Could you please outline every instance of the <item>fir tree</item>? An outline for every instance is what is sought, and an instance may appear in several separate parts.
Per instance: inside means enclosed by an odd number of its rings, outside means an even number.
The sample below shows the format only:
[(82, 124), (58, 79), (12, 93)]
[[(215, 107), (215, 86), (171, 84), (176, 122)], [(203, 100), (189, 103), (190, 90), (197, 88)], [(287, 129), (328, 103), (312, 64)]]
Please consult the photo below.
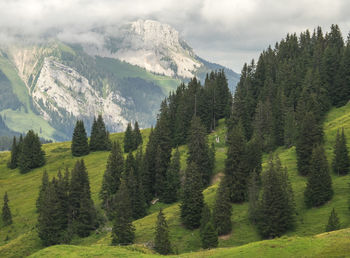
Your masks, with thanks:
[(78, 120), (76, 123), (73, 134), (71, 147), (72, 155), (78, 157), (83, 156), (89, 154), (89, 147), (87, 135), (85, 130), (84, 123), (82, 120)]
[(10, 169), (14, 169), (17, 168), (18, 164), (18, 160), (20, 153), (19, 147), (16, 142), (16, 137), (14, 136), (12, 145), (11, 150), (11, 156), (9, 161), (8, 166)]
[(205, 202), (202, 210), (200, 225), (200, 233), (201, 235), (204, 230), (204, 229), (208, 222), (212, 220), (212, 217), (211, 212), (209, 207)]
[(103, 178), (101, 190), (99, 195), (102, 200), (102, 206), (106, 211), (109, 218), (111, 218), (112, 214), (112, 208), (113, 200), (114, 196), (118, 190), (120, 183), (121, 177), (123, 173), (124, 169), (124, 158), (122, 150), (119, 142), (114, 142), (112, 148), (111, 152), (108, 158), (105, 172)]
[(169, 232), (167, 222), (163, 213), (162, 209), (160, 209), (160, 210), (157, 217), (156, 228), (154, 244), (154, 249), (159, 253), (163, 255), (166, 255), (172, 253), (170, 240), (169, 237)]
[(48, 175), (46, 170), (44, 170), (42, 178), (42, 182), (40, 187), (38, 199), (36, 200), (36, 204), (37, 212), (39, 212), (41, 207), (45, 207), (43, 206), (42, 205), (44, 193), (49, 183)]
[(343, 175), (348, 174), (349, 170), (350, 162), (347, 147), (346, 140), (344, 132), (344, 129), (342, 129), (342, 133), (340, 135), (338, 130), (336, 138), (336, 143), (334, 147), (334, 156), (332, 164), (333, 172), (339, 175)]
[(187, 163), (195, 162), (197, 165), (201, 174), (203, 186), (204, 187), (209, 185), (212, 174), (212, 169), (213, 171), (214, 164), (212, 164), (213, 159), (213, 155), (210, 150), (208, 144), (207, 136), (206, 135), (206, 131), (198, 117), (194, 116), (191, 122), (190, 132), (188, 140), (188, 156)]
[(7, 226), (12, 224), (12, 217), (9, 205), (9, 201), (8, 197), (7, 192), (5, 192), (4, 199), (4, 203), (2, 209), (2, 221), (4, 226)]
[(181, 184), (180, 179), (180, 153), (178, 149), (177, 148), (173, 156), (170, 164), (167, 171), (166, 178), (166, 183), (165, 189), (162, 200), (166, 203), (172, 203), (177, 201), (179, 196), (179, 192)]
[(91, 151), (97, 151), (110, 150), (111, 146), (111, 143), (109, 138), (109, 134), (107, 130), (101, 114), (99, 114), (97, 120), (94, 117), (94, 119), (91, 132), (90, 142), (89, 146)]
[(127, 153), (128, 153), (134, 149), (134, 137), (132, 129), (131, 123), (128, 123), (126, 130), (124, 134), (124, 152)]
[(231, 214), (232, 216), (232, 206), (230, 202), (229, 187), (225, 178), (223, 178), (221, 182), (217, 191), (214, 208), (213, 213), (213, 219), (214, 225), (217, 230), (217, 233), (220, 235), (228, 234), (232, 229)]
[(293, 197), (292, 189), (285, 188), (289, 185), (287, 174), (284, 174), (285, 170), (281, 166), (279, 160), (274, 164), (271, 158), (267, 170), (263, 175), (262, 182), (262, 197), (259, 206), (259, 211), (258, 228), (261, 235), (265, 238), (273, 238), (279, 236), (294, 226), (294, 203), (292, 203)]
[(232, 129), (228, 136), (228, 142), (227, 157), (225, 161), (225, 180), (227, 180), (230, 188), (230, 199), (232, 202), (239, 203), (245, 201), (247, 196), (247, 178), (249, 178), (249, 169), (247, 165), (246, 156), (246, 142), (245, 138), (243, 134), (243, 129), (241, 123), (240, 123)]
[(218, 234), (213, 225), (211, 221), (209, 221), (204, 228), (201, 235), (202, 248), (204, 249), (208, 249), (215, 248), (218, 246)]
[(116, 245), (121, 244), (121, 245), (132, 244), (134, 240), (135, 236), (135, 229), (132, 223), (132, 208), (131, 201), (128, 188), (124, 180), (122, 180), (114, 201), (115, 213), (114, 221), (112, 231), (112, 245)]
[(260, 181), (259, 174), (254, 171), (251, 176), (249, 183), (248, 190), (248, 198), (249, 202), (248, 213), (249, 219), (253, 222), (257, 222), (258, 218), (259, 203)]
[(312, 156), (309, 174), (306, 188), (304, 194), (305, 202), (308, 207), (313, 207), (320, 206), (324, 204), (331, 199), (333, 195), (332, 182), (329, 172), (327, 159), (325, 155), (323, 147), (320, 145), (315, 147), (312, 153)]
[(326, 227), (326, 232), (328, 232), (338, 230), (340, 229), (340, 222), (336, 212), (335, 213), (335, 209), (333, 208), (329, 218), (328, 221), (328, 223)]
[(45, 163), (45, 153), (41, 148), (41, 143), (39, 138), (37, 134), (33, 133), (35, 132), (31, 130), (29, 130), (25, 137), (24, 136), (23, 142), (21, 145), (21, 154), (19, 158), (19, 164), (18, 164), (21, 173), (26, 173), (30, 171), (32, 169), (43, 166)]
[(96, 212), (93, 202), (91, 198), (90, 186), (87, 171), (83, 160), (78, 160), (76, 163), (74, 168), (71, 173), (71, 181), (69, 185), (69, 193), (70, 213), (71, 217), (70, 219), (73, 232), (77, 233), (81, 237), (85, 237), (89, 235), (91, 231), (97, 227)]
[(133, 148), (131, 149), (135, 150), (139, 147), (138, 146), (142, 145), (143, 142), (141, 133), (139, 127), (137, 120), (134, 125), (134, 129), (132, 133), (133, 141)]
[(183, 193), (180, 207), (181, 209), (181, 219), (186, 228), (190, 229), (194, 229), (200, 227), (201, 214), (204, 203), (203, 199), (201, 178), (199, 168), (196, 163), (193, 162), (188, 164), (185, 174), (185, 179), (183, 187)]

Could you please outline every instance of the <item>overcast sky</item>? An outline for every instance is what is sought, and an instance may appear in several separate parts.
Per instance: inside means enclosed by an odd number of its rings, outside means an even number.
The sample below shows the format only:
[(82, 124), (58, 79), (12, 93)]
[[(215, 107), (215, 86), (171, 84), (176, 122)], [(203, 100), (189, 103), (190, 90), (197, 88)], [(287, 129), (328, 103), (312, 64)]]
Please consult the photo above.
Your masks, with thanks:
[(244, 62), (248, 62), (253, 58), (257, 58), (260, 52), (269, 45), (273, 45), (288, 33), (300, 32), (308, 28), (312, 30), (319, 24), (326, 32), (333, 22), (339, 25), (345, 39), (350, 29), (350, 1), (342, 0), (203, 0), (96, 0), (0, 0), (0, 41), (5, 40), (13, 35), (22, 35), (36, 37), (44, 33), (55, 31), (86, 31), (97, 26), (120, 24), (138, 19), (154, 19), (172, 25), (193, 48), (198, 55), (210, 61), (225, 65), (239, 73)]

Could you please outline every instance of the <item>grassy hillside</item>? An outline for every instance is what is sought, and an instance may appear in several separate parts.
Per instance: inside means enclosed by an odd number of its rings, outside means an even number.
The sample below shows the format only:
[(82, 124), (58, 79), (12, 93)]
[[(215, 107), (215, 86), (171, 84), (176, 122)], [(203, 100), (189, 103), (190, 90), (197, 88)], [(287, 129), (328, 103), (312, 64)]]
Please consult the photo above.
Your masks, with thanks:
[[(296, 160), (295, 147), (289, 149), (281, 148), (276, 151), (279, 155), (284, 166), (287, 166), (295, 195), (297, 214), (295, 230), (287, 232), (288, 240), (284, 237), (273, 241), (250, 243), (261, 240), (254, 225), (250, 223), (247, 217), (248, 203), (233, 205), (233, 233), (219, 240), (219, 247), (227, 247), (242, 246), (238, 248), (223, 249), (197, 254), (199, 256), (206, 254), (224, 256), (232, 257), (231, 252), (251, 254), (249, 250), (254, 247), (257, 251), (266, 249), (270, 250), (272, 245), (279, 247), (271, 251), (271, 256), (277, 255), (274, 250), (284, 250), (286, 254), (295, 248), (296, 250), (308, 248), (310, 254), (314, 254), (311, 243), (326, 249), (328, 240), (341, 244), (346, 236), (350, 237), (347, 229), (335, 237), (304, 237), (323, 233), (331, 210), (334, 206), (340, 219), (342, 228), (350, 227), (350, 212), (348, 207), (350, 175), (342, 176), (332, 175), (335, 194), (332, 200), (323, 206), (318, 208), (307, 209), (304, 204), (303, 195), (306, 184), (306, 179), (298, 175), (296, 167)], [(72, 168), (74, 163), (78, 159), (71, 156), (69, 142), (43, 145), (47, 158), (47, 164), (42, 168), (36, 169), (25, 175), (19, 174), (18, 170), (7, 170), (6, 163), (9, 157), (9, 153), (0, 153), (0, 198), (6, 190), (9, 195), (14, 224), (4, 228), (0, 223), (0, 257), (17, 257), (30, 254), (42, 248), (35, 231), (35, 227), (37, 216), (35, 212), (35, 204), (43, 170), (46, 169), (51, 177), (55, 175), (58, 169)], [(158, 203), (149, 209), (150, 215), (134, 222), (136, 229), (136, 243), (140, 245), (153, 241), (154, 225), (159, 207), (163, 207), (169, 224), (171, 240), (175, 249), (180, 253), (186, 253), (200, 250), (200, 242), (198, 230), (190, 231), (182, 227), (179, 216), (179, 204), (167, 205)], [(325, 138), (325, 145), (329, 162), (332, 158), (332, 151), (335, 139), (335, 135), (338, 128), (344, 127), (350, 144), (350, 105), (329, 111), (324, 124)], [(71, 244), (80, 246), (69, 247), (73, 256), (75, 252), (97, 252), (95, 257), (106, 252), (106, 256), (112, 256), (115, 249), (108, 247), (110, 243), (110, 225), (106, 225), (106, 227), (84, 239), (74, 238)], [(225, 137), (225, 124), (221, 120), (217, 131), (209, 135), (210, 142), (215, 142), (216, 149), (216, 163), (215, 174), (212, 185), (204, 191), (205, 199), (211, 207), (214, 201), (218, 180), (223, 172), (226, 149), (223, 141)], [(96, 206), (100, 204), (98, 197), (107, 158), (109, 152), (94, 152), (84, 158), (89, 174), (92, 196)], [(186, 167), (186, 146), (180, 147), (182, 170)], [(144, 141), (146, 141), (150, 130), (142, 130)], [(111, 135), (112, 139), (122, 139), (123, 133)], [(41, 251), (54, 250), (66, 249), (60, 246), (47, 249)], [(282, 248), (287, 241), (289, 248)], [(263, 161), (266, 162), (268, 154), (266, 154)], [(221, 142), (216, 142), (217, 135)], [(87, 247), (91, 245), (96, 245), (96, 247)], [(101, 246), (107, 247), (105, 250)]]
[[(248, 244), (239, 247), (227, 248), (220, 248), (207, 251), (203, 251), (183, 254), (175, 257), (233, 257), (241, 258), (244, 257), (268, 257), (344, 257), (350, 253), (350, 229), (345, 229), (308, 237), (283, 237), (278, 239), (261, 241)], [(87, 247), (85, 246), (71, 246), (63, 245), (61, 246), (55, 246), (44, 249), (30, 256), (31, 258), (40, 257), (128, 257), (162, 257), (135, 245), (127, 247), (118, 247), (95, 245)]]

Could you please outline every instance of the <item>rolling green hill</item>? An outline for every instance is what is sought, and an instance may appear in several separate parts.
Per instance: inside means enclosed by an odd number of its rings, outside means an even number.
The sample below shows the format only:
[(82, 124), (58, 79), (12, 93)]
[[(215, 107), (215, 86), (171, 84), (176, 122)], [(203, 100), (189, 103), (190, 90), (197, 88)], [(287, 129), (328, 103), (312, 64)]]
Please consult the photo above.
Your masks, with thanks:
[[(307, 180), (297, 174), (295, 147), (287, 149), (281, 147), (274, 152), (279, 155), (283, 165), (287, 167), (290, 179), (293, 187), (297, 209), (296, 225), (295, 229), (279, 239), (257, 242), (261, 240), (254, 225), (250, 223), (247, 216), (248, 204), (234, 204), (232, 217), (233, 225), (232, 234), (222, 237), (219, 242), (219, 249), (210, 251), (188, 254), (192, 252), (201, 250), (198, 230), (190, 231), (181, 226), (179, 215), (179, 204), (167, 205), (159, 203), (150, 207), (148, 216), (134, 222), (136, 229), (136, 245), (143, 245), (153, 241), (154, 225), (159, 207), (163, 207), (169, 225), (171, 240), (175, 250), (187, 257), (191, 256), (244, 257), (250, 257), (255, 254), (260, 255), (264, 252), (271, 257), (292, 256), (294, 251), (297, 256), (315, 257), (324, 250), (323, 255), (330, 254), (338, 255), (349, 253), (350, 240), (348, 229), (328, 234), (323, 234), (331, 209), (335, 208), (339, 216), (342, 228), (350, 228), (350, 212), (348, 208), (350, 176), (339, 176), (332, 174), (334, 194), (333, 199), (321, 207), (309, 209), (304, 206), (303, 195)], [(19, 257), (32, 254), (43, 248), (35, 231), (35, 227), (37, 216), (35, 212), (35, 205), (43, 169), (47, 170), (50, 177), (54, 176), (58, 169), (71, 168), (77, 159), (72, 157), (70, 151), (70, 142), (43, 145), (47, 156), (47, 164), (42, 168), (36, 169), (25, 175), (19, 174), (18, 170), (10, 170), (5, 166), (10, 153), (0, 153), (0, 197), (7, 191), (9, 195), (14, 224), (7, 227), (0, 226), (0, 257)], [(125, 255), (130, 257), (143, 255), (146, 257), (152, 254), (143, 248), (136, 247), (118, 248), (109, 247), (110, 241), (110, 225), (107, 224), (104, 228), (100, 229), (87, 238), (74, 238), (70, 247), (63, 246), (51, 247), (34, 254), (34, 257), (63, 255), (68, 253), (72, 256), (80, 254), (99, 256)], [(333, 108), (327, 115), (324, 123), (325, 145), (328, 159), (330, 163), (337, 129), (344, 127), (348, 139), (350, 139), (350, 104), (339, 108)], [(225, 134), (224, 120), (220, 124), (216, 131), (209, 135), (210, 142), (214, 142), (216, 146), (216, 161), (215, 174), (212, 185), (204, 191), (205, 200), (212, 207), (214, 200), (218, 181), (223, 172), (226, 149), (224, 144)], [(94, 152), (84, 158), (89, 175), (93, 200), (98, 207), (100, 203), (98, 197), (108, 152)], [(186, 151), (186, 146), (180, 146), (182, 169), (185, 169)], [(113, 140), (122, 138), (124, 134), (118, 133), (111, 136)], [(149, 130), (142, 130), (144, 141), (146, 143)], [(221, 138), (219, 144), (215, 140), (217, 135)], [(264, 154), (265, 163), (269, 154)]]

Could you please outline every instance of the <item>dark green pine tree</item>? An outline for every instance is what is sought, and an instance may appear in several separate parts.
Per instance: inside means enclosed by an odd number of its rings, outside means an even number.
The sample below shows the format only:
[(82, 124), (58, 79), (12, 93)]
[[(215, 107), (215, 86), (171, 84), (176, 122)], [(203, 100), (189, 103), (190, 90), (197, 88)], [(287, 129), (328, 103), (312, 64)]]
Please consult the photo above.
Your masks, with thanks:
[(111, 146), (111, 143), (109, 138), (109, 134), (107, 130), (101, 114), (99, 114), (97, 120), (94, 117), (94, 119), (91, 132), (90, 143), (90, 150), (93, 151), (97, 151), (110, 150)]
[(320, 206), (324, 204), (331, 199), (333, 195), (332, 182), (331, 175), (330, 177), (327, 159), (322, 146), (318, 145), (313, 149), (307, 184), (304, 194), (305, 202), (308, 207), (315, 207)]
[(245, 201), (247, 197), (247, 178), (249, 178), (249, 169), (247, 165), (246, 156), (246, 142), (245, 138), (243, 134), (243, 128), (240, 122), (238, 125), (236, 125), (228, 135), (228, 144), (227, 157), (225, 161), (225, 181), (227, 179), (230, 190), (230, 198), (231, 202), (240, 203)]
[(156, 227), (154, 244), (154, 248), (159, 254), (166, 255), (172, 253), (171, 245), (169, 237), (169, 232), (167, 222), (162, 210), (161, 208), (160, 210), (157, 217)]
[(292, 202), (293, 198), (292, 194), (293, 194), (292, 190), (285, 186), (289, 186), (289, 181), (284, 169), (281, 166), (279, 160), (274, 164), (271, 158), (267, 170), (263, 175), (262, 182), (262, 195), (259, 207), (259, 212), (258, 229), (263, 238), (272, 238), (281, 236), (285, 232), (294, 226), (294, 216), (295, 214), (294, 209), (295, 205)]
[(162, 152), (160, 147), (158, 144), (157, 149), (156, 156), (154, 157), (155, 161), (155, 173), (154, 186), (155, 196), (162, 200), (164, 199), (166, 184), (166, 171), (162, 162)]
[(322, 141), (322, 130), (315, 118), (315, 116), (311, 112), (307, 112), (303, 116), (301, 123), (299, 127), (299, 134), (298, 139), (296, 144), (297, 164), (299, 174), (304, 176), (309, 174), (310, 169), (310, 164), (313, 147)]
[(181, 203), (180, 207), (181, 209), (181, 219), (186, 228), (190, 229), (194, 229), (200, 227), (201, 214), (204, 203), (203, 199), (201, 177), (199, 169), (196, 163), (193, 162), (188, 164), (185, 174), (185, 179), (183, 187), (183, 191)]
[(128, 123), (126, 130), (124, 134), (124, 152), (127, 153), (128, 153), (134, 149), (134, 137), (132, 129), (131, 123)]
[(13, 169), (17, 168), (18, 164), (18, 159), (20, 154), (20, 150), (18, 144), (17, 146), (16, 137), (14, 136), (12, 145), (11, 150), (11, 155), (10, 159), (8, 163), (8, 167), (11, 169)]
[(119, 142), (113, 142), (112, 149), (107, 161), (106, 169), (103, 177), (102, 186), (100, 191), (99, 196), (102, 200), (102, 205), (103, 209), (105, 209), (107, 214), (110, 219), (112, 215), (112, 208), (113, 200), (114, 196), (118, 190), (120, 183), (121, 177), (123, 173), (124, 169), (124, 158), (122, 150)]
[(64, 226), (61, 221), (62, 217), (61, 205), (55, 188), (55, 179), (53, 182), (49, 182), (44, 192), (42, 202), (42, 206), (46, 208), (39, 210), (38, 223), (37, 227), (39, 236), (42, 241), (43, 245), (48, 246), (63, 243), (63, 239), (65, 239), (64, 234)]
[(25, 137), (24, 137), (22, 145), (22, 149), (21, 154), (18, 159), (19, 163), (18, 165), (21, 173), (26, 173), (30, 171), (32, 169), (43, 166), (45, 163), (45, 153), (41, 148), (41, 143), (39, 138), (37, 134), (33, 133), (35, 132), (31, 130), (30, 129)]
[(334, 147), (334, 157), (332, 163), (333, 172), (339, 175), (343, 175), (348, 174), (349, 170), (350, 162), (347, 147), (345, 134), (344, 133), (344, 129), (342, 129), (342, 133), (340, 135), (338, 130), (336, 138), (336, 143)]
[(140, 131), (138, 122), (136, 121), (134, 124), (134, 129), (132, 133), (133, 141), (133, 148), (131, 149), (135, 150), (143, 143), (142, 136)]
[(203, 249), (209, 249), (216, 248), (218, 245), (218, 234), (213, 225), (211, 221), (209, 221), (205, 226), (201, 234), (201, 238), (202, 246)]
[(4, 226), (7, 226), (12, 224), (12, 217), (9, 205), (9, 201), (7, 192), (5, 192), (4, 199), (4, 203), (2, 209), (2, 221)]
[(208, 186), (210, 182), (214, 165), (212, 164), (213, 158), (210, 149), (209, 149), (206, 131), (204, 127), (201, 122), (199, 117), (194, 116), (191, 122), (190, 133), (188, 137), (188, 154), (187, 163), (189, 164), (192, 162), (196, 163), (198, 167), (201, 174), (202, 182), (204, 187)]
[(209, 207), (205, 202), (202, 210), (200, 225), (200, 233), (201, 235), (203, 231), (208, 222), (212, 220), (212, 215)]
[(250, 179), (248, 189), (248, 198), (249, 202), (248, 213), (249, 218), (252, 222), (256, 223), (258, 219), (259, 203), (260, 183), (260, 178), (259, 174), (254, 171), (251, 176)]
[(328, 223), (326, 227), (326, 232), (328, 232), (338, 230), (340, 229), (340, 222), (336, 212), (335, 213), (335, 209), (333, 208), (329, 218), (328, 221)]
[(41, 207), (45, 207), (43, 206), (42, 205), (44, 193), (49, 183), (49, 180), (48, 175), (46, 170), (44, 170), (42, 178), (42, 182), (39, 191), (39, 195), (37, 201), (36, 199), (36, 204), (37, 212), (40, 212)]
[(71, 147), (72, 155), (78, 157), (83, 156), (89, 154), (90, 149), (89, 147), (88, 140), (86, 132), (84, 125), (84, 122), (81, 120), (77, 120), (74, 130), (73, 134)]
[(180, 175), (180, 153), (178, 149), (177, 148), (173, 156), (170, 164), (167, 170), (165, 186), (165, 190), (163, 195), (162, 197), (162, 201), (166, 203), (172, 203), (177, 201), (179, 196), (179, 191), (181, 186)]
[(135, 229), (132, 223), (132, 209), (131, 200), (129, 195), (129, 191), (127, 186), (125, 180), (122, 180), (114, 201), (115, 212), (115, 216), (112, 231), (112, 245), (123, 245), (132, 244), (134, 240), (135, 236)]
[(232, 223), (231, 219), (232, 211), (232, 206), (230, 202), (230, 195), (229, 187), (225, 178), (224, 177), (220, 183), (220, 184), (216, 194), (216, 198), (213, 213), (213, 223), (219, 235), (222, 235), (230, 233), (232, 229)]
[(69, 196), (70, 212), (71, 218), (70, 218), (72, 230), (73, 232), (78, 234), (81, 237), (85, 237), (89, 235), (91, 231), (95, 229), (97, 226), (96, 211), (93, 202), (91, 198), (90, 186), (87, 171), (83, 160), (78, 160), (76, 163), (74, 168), (71, 173), (71, 180), (69, 186)]

